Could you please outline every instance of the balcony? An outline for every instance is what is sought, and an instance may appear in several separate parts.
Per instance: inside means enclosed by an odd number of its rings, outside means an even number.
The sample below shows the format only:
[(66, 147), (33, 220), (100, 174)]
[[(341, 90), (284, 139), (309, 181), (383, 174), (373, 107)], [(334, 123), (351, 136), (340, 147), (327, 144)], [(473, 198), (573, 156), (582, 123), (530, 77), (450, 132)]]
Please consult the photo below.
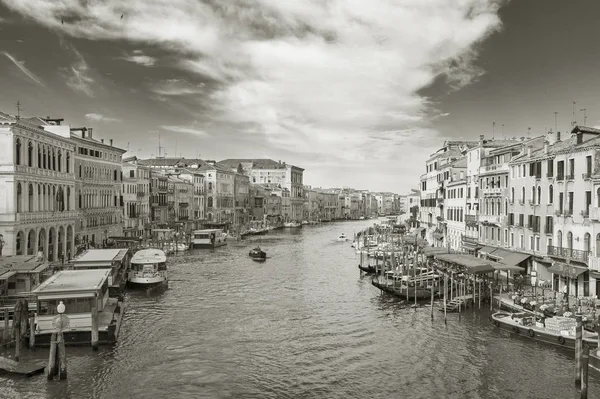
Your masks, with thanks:
[(567, 176), (567, 180), (571, 181), (574, 180), (575, 180), (574, 174), (572, 173), (568, 175)]
[(174, 207), (175, 203), (174, 201), (168, 201), (167, 204), (167, 206), (171, 208)]
[(465, 215), (465, 223), (468, 225), (476, 225), (478, 222), (479, 215)]
[(495, 224), (500, 226), (508, 224), (507, 223), (507, 217), (503, 215), (479, 215), (479, 222), (483, 224)]
[(585, 180), (590, 180), (591, 178), (591, 172), (587, 172), (582, 174), (582, 178)]
[(582, 210), (581, 213), (581, 217), (582, 215), (584, 219), (590, 218), (589, 217), (589, 211), (587, 210)]
[(74, 210), (60, 212), (60, 211), (51, 212), (53, 211), (35, 212), (25, 212), (16, 214), (16, 221), (45, 221), (53, 220), (74, 219), (78, 217), (78, 211)]
[(479, 172), (480, 174), (484, 174), (490, 172), (504, 172), (502, 171), (508, 172), (509, 170), (509, 166), (506, 162), (501, 164), (496, 164), (481, 166)]
[(137, 197), (140, 198), (144, 197), (146, 193), (143, 191), (138, 191), (137, 193)]
[(188, 207), (189, 205), (189, 203), (187, 202), (179, 202), (179, 206), (182, 207)]
[(590, 251), (585, 251), (573, 249), (557, 247), (555, 246), (548, 246), (548, 255), (554, 257), (565, 259), (573, 260), (585, 263), (587, 263), (590, 255)]
[(562, 181), (566, 180), (564, 178), (564, 174), (557, 174), (556, 179), (558, 181)]

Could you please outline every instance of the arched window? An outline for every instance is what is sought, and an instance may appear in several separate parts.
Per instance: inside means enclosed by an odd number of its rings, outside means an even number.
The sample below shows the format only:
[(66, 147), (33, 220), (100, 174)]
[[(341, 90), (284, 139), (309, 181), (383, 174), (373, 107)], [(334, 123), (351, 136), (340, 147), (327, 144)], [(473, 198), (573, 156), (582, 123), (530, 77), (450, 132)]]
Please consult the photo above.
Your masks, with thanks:
[(562, 233), (559, 229), (558, 231), (557, 234), (557, 247), (562, 249)]
[(38, 168), (42, 168), (42, 152), (41, 147), (38, 143), (37, 149), (38, 155), (38, 159), (37, 166)]
[(116, 181), (118, 180), (118, 177), (117, 170), (114, 170), (113, 173), (113, 180)]
[(537, 189), (537, 204), (541, 204), (542, 200), (541, 199), (541, 186), (538, 186)]
[(567, 248), (568, 250), (572, 250), (573, 248), (573, 237), (572, 232), (568, 232), (567, 237)]
[(82, 201), (82, 195), (80, 192), (78, 195), (78, 203), (79, 209), (82, 209), (83, 206)]
[(509, 206), (508, 199), (506, 199), (505, 202), (505, 215), (508, 215)]
[(55, 151), (56, 150), (52, 149), (52, 157), (51, 155), (52, 164), (50, 168), (52, 170), (56, 170), (56, 156)]
[(84, 177), (82, 175), (82, 165), (79, 165), (79, 178), (80, 178)]
[(513, 186), (511, 189), (511, 195), (510, 199), (513, 204), (515, 200), (515, 190)]
[(57, 169), (60, 173), (62, 170), (61, 164), (62, 162), (62, 155), (60, 150), (58, 150), (57, 160), (58, 158), (57, 165)]
[(548, 192), (548, 197), (549, 195), (548, 202), (548, 203), (552, 204), (553, 202), (553, 186), (551, 185), (549, 185)]
[(66, 173), (70, 173), (70, 152), (67, 152), (66, 155), (66, 169), (65, 167)]
[(33, 150), (33, 145), (31, 141), (28, 142), (28, 147), (27, 151), (28, 155), (28, 166), (31, 167), (33, 166), (33, 155), (34, 157)]
[(17, 213), (22, 212), (22, 190), (21, 183), (17, 183), (17, 192), (16, 205)]
[(34, 192), (33, 185), (31, 184), (29, 184), (28, 191), (28, 210), (29, 212), (33, 212), (34, 210)]
[(15, 152), (15, 164), (17, 165), (21, 165), (21, 142), (19, 138), (18, 137), (16, 141)]
[(42, 150), (42, 165), (45, 170), (47, 166), (47, 163), (46, 150), (45, 145)]
[(42, 189), (40, 184), (38, 184), (38, 211), (43, 211), (43, 204)]
[(532, 203), (536, 204), (536, 190), (534, 185), (531, 189), (531, 199)]
[(525, 187), (522, 187), (521, 194), (521, 202), (523, 202), (524, 204), (525, 200)]
[(213, 206), (213, 199), (212, 197), (208, 197), (207, 203), (207, 207), (212, 208)]
[(591, 237), (589, 233), (585, 233), (584, 238), (584, 251), (585, 251), (589, 253), (591, 250)]
[(70, 210), (71, 196), (71, 194), (70, 187), (67, 187), (66, 192), (66, 210)]

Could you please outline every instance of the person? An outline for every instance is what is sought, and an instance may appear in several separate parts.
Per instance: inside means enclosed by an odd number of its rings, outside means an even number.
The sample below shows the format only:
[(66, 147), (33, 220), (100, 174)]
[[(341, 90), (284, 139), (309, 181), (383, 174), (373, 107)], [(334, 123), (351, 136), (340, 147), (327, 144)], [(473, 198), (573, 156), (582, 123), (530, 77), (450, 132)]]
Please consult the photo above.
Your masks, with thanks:
[(3, 235), (1, 233), (0, 236), (0, 256), (2, 256), (2, 251), (4, 243)]

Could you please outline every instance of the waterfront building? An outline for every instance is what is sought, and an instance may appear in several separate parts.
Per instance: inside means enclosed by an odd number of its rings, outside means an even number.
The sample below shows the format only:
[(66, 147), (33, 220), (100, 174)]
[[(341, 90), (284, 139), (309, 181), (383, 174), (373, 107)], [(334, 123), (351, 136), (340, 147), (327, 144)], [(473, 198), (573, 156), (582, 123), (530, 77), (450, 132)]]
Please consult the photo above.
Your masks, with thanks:
[(190, 234), (195, 229), (195, 225), (191, 219), (193, 198), (194, 190), (193, 183), (174, 174), (167, 174), (167, 181), (168, 187), (167, 194), (168, 222), (167, 227), (175, 231)]
[(222, 166), (213, 161), (207, 161), (197, 169), (205, 176), (206, 208), (206, 225), (210, 227), (226, 229), (233, 225), (234, 221), (235, 207), (235, 193), (234, 189), (236, 172), (227, 167)]
[(318, 194), (319, 201), (321, 205), (321, 220), (333, 220), (341, 218), (341, 207), (339, 204), (339, 199), (338, 195), (335, 190), (319, 188), (314, 190), (316, 190)]
[[(473, 141), (446, 141), (440, 149), (430, 156), (426, 163), (426, 173), (420, 176), (420, 197), (419, 220), (421, 227), (425, 228), (425, 237), (428, 242), (437, 246), (444, 245), (443, 241), (446, 231), (444, 220), (446, 213), (444, 204), (446, 185), (453, 171), (452, 165), (455, 161), (459, 160), (468, 149), (477, 146), (479, 142)], [(460, 167), (466, 174), (466, 165)]]
[(411, 192), (408, 194), (398, 196), (399, 208), (400, 213), (410, 214), (413, 207), (419, 207), (420, 199), (420, 191), (417, 189), (411, 189)]
[(250, 177), (250, 183), (255, 184), (278, 184), (288, 189), (290, 196), (290, 210), (288, 216), (289, 220), (301, 221), (304, 215), (303, 175), (304, 169), (279, 161), (277, 162), (270, 159), (226, 159), (218, 163), (219, 166), (230, 168), (236, 168), (240, 165), (244, 174)]
[(168, 177), (159, 171), (151, 170), (150, 185), (150, 221), (151, 229), (164, 228), (168, 223), (169, 218), (168, 207), (168, 203), (167, 199), (168, 195)]
[(150, 219), (150, 169), (146, 166), (138, 164), (136, 156), (123, 159), (122, 169), (123, 175), (123, 185), (122, 189), (123, 197), (123, 232), (125, 237), (147, 237), (148, 235), (146, 230), (150, 227), (149, 223)]
[(75, 209), (75, 172), (74, 161), (75, 145), (70, 139), (69, 127), (61, 125), (62, 119), (40, 118), (19, 118), (0, 112), (0, 144), (4, 149), (0, 155), (0, 167), (2, 171), (0, 175), (0, 234), (4, 243), (1, 255), (31, 255), (41, 252), (44, 258), (50, 261), (56, 261), (73, 253), (75, 242), (75, 227), (77, 220), (77, 213)]
[(84, 243), (95, 247), (105, 245), (110, 237), (123, 237), (122, 162), (122, 156), (126, 150), (113, 146), (113, 139), (105, 144), (104, 139), (96, 140), (93, 136), (91, 128), (82, 127), (80, 128), (71, 128), (71, 139), (75, 146), (75, 159), (76, 181), (75, 188), (77, 199), (77, 206), (79, 220), (75, 228), (75, 241), (80, 244)]
[(248, 224), (250, 217), (249, 211), (250, 203), (250, 181), (248, 176), (242, 173), (241, 167), (234, 175), (234, 219), (233, 221), (236, 226), (242, 226)]
[(193, 201), (191, 207), (191, 211), (192, 225), (194, 229), (201, 229), (204, 221), (205, 221), (205, 182), (204, 175), (196, 169), (188, 168), (180, 169), (178, 176), (182, 179), (188, 181), (193, 187)]
[(465, 166), (464, 170), (454, 170), (450, 179), (447, 184), (446, 193), (446, 213), (445, 218), (446, 222), (447, 234), (446, 246), (457, 251), (461, 249), (462, 245), (462, 238), (465, 233), (466, 195), (467, 188), (466, 169), (466, 158), (463, 158), (455, 162), (455, 166)]
[(321, 219), (322, 213), (322, 204), (317, 191), (310, 186), (305, 185), (303, 191), (305, 199), (304, 204), (304, 209), (303, 220), (312, 221), (316, 221)]

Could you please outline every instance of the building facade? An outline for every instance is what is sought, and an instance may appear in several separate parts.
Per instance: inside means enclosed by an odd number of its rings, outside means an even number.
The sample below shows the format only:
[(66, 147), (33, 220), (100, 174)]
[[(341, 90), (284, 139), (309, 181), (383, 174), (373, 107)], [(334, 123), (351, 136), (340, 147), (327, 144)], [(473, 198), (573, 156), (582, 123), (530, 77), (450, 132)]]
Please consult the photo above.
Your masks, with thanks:
[(75, 161), (77, 208), (79, 221), (76, 225), (75, 232), (75, 241), (79, 244), (85, 244), (97, 247), (106, 245), (109, 237), (123, 237), (122, 160), (122, 156), (126, 151), (114, 146), (111, 138), (108, 143), (104, 143), (104, 139), (96, 140), (92, 134), (92, 129), (84, 128), (71, 128), (71, 139), (75, 144)]
[(75, 145), (70, 139), (69, 126), (60, 126), (62, 119), (18, 118), (0, 112), (0, 143), (4, 149), (0, 155), (0, 167), (2, 171), (0, 175), (0, 232), (3, 243), (2, 255), (32, 255), (40, 252), (49, 261), (66, 260), (74, 254), (77, 213), (75, 209)]
[(149, 232), (150, 212), (150, 168), (138, 164), (135, 157), (123, 159), (122, 169), (123, 175), (122, 191), (123, 195), (123, 233), (125, 237), (147, 237)]

